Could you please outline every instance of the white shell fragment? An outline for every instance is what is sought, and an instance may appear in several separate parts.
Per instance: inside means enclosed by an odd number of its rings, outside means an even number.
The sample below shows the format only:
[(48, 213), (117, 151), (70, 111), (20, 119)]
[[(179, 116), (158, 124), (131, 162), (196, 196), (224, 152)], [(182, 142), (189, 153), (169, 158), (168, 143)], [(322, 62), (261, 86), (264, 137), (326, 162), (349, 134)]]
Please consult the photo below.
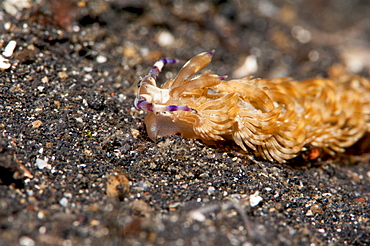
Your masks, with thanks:
[(200, 211), (198, 210), (194, 210), (189, 213), (190, 217), (191, 218), (196, 221), (200, 222), (204, 222), (206, 220), (206, 216)]
[(254, 207), (258, 205), (263, 199), (260, 195), (259, 197), (259, 191), (257, 191), (253, 194), (249, 196), (251, 197), (249, 197), (251, 207)]
[(20, 13), (21, 10), (29, 8), (32, 6), (32, 1), (30, 0), (5, 0), (2, 4), (2, 5), (7, 13), (13, 16), (15, 16)]
[(37, 158), (36, 161), (36, 163), (39, 169), (41, 170), (45, 168), (48, 164), (47, 161)]
[(12, 40), (11, 39), (4, 49), (4, 50), (0, 56), (0, 69), (5, 69), (3, 70), (10, 68), (12, 64), (9, 61), (6, 57), (10, 57), (13, 53), (16, 46), (16, 41)]
[(96, 57), (96, 61), (99, 63), (105, 63), (107, 61), (107, 57), (100, 55), (99, 55)]
[(16, 41), (12, 40), (11, 40), (4, 49), (4, 51), (2, 53), (3, 56), (8, 57), (12, 56), (13, 53), (16, 47), (16, 43), (17, 45)]

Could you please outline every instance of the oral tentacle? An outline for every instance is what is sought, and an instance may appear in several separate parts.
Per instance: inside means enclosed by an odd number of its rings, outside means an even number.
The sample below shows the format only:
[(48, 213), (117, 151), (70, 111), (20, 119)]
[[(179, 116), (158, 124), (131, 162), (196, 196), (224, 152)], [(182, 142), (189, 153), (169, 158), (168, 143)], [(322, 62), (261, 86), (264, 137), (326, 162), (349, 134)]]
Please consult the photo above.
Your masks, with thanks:
[(140, 109), (151, 112), (167, 112), (180, 111), (184, 111), (195, 112), (195, 110), (186, 106), (168, 105), (164, 105), (152, 103), (150, 103), (145, 100), (140, 100), (134, 105), (139, 109)]

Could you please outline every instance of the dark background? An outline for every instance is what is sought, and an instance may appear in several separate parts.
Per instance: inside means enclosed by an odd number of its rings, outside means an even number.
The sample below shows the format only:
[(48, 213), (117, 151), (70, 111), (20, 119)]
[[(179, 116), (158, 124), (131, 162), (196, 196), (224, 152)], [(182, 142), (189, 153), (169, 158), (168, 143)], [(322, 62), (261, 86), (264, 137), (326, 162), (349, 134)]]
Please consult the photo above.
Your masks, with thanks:
[[(234, 73), (251, 54), (256, 58), (258, 69), (252, 76), (265, 78), (290, 77), (297, 79), (327, 76), (331, 70), (370, 76), (370, 4), (368, 0), (256, 1), (122, 1), (57, 1), (24, 1), (24, 8), (4, 0), (0, 12), (0, 46), (2, 52), (10, 40), (18, 42), (14, 54), (8, 59), (13, 66), (0, 72), (0, 245), (277, 245), (364, 245), (370, 241), (370, 161), (368, 137), (342, 155), (308, 161), (301, 156), (287, 164), (271, 163), (243, 155), (230, 146), (219, 147), (207, 146), (196, 140), (184, 140), (177, 136), (160, 139), (156, 144), (147, 137), (143, 123), (144, 113), (132, 107), (137, 83), (148, 72), (155, 61), (161, 58), (177, 58), (185, 61), (203, 51), (216, 50), (212, 64), (207, 68), (233, 79)], [(167, 66), (159, 81), (174, 77), (181, 65)], [(252, 203), (260, 198), (258, 205)]]

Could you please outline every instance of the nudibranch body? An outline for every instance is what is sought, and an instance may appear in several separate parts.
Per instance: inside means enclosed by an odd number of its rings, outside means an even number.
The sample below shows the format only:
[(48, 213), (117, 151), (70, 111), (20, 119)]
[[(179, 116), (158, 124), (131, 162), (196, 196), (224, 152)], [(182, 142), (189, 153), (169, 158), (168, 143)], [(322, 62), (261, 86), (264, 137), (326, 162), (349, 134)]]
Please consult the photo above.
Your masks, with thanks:
[(218, 76), (207, 71), (202, 74), (194, 75), (210, 63), (213, 55), (213, 51), (202, 53), (194, 57), (186, 63), (175, 78), (165, 82), (161, 88), (157, 87), (156, 80), (164, 65), (168, 63), (178, 63), (176, 59), (162, 59), (156, 62), (148, 74), (140, 82), (135, 104), (137, 108), (147, 111), (145, 122), (149, 137), (153, 140), (159, 137), (171, 135), (180, 133), (184, 138), (196, 138), (208, 142), (232, 140), (245, 151), (254, 152), (266, 159), (273, 161), (283, 162), (296, 156), (307, 147), (321, 148), (331, 154), (338, 152), (343, 152), (345, 148), (352, 145), (370, 130), (370, 81), (362, 77), (356, 76), (345, 76), (335, 79), (326, 79), (320, 78), (301, 81), (296, 81), (286, 78), (268, 80), (248, 77), (240, 79), (227, 81), (225, 76)]

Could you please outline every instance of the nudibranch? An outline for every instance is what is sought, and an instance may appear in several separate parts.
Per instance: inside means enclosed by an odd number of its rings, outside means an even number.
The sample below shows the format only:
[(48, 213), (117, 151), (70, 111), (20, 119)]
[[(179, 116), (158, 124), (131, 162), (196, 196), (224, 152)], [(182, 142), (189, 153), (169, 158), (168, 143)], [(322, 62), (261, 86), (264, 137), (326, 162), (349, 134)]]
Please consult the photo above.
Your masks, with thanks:
[(209, 71), (196, 75), (197, 72), (207, 66), (211, 61), (214, 51), (198, 54), (187, 62), (182, 68), (176, 77), (165, 82), (161, 88), (157, 87), (156, 80), (165, 64), (179, 62), (175, 59), (162, 59), (156, 62), (148, 74), (141, 79), (134, 105), (139, 109), (147, 111), (145, 122), (148, 135), (153, 140), (159, 137), (177, 134), (181, 134), (184, 138), (196, 138), (209, 143), (221, 141), (233, 141), (245, 151), (255, 153), (270, 161), (284, 162), (289, 159), (294, 158), (308, 147), (319, 148), (331, 154), (342, 152), (361, 138), (365, 133), (370, 131), (370, 80), (359, 76), (344, 76), (337, 78), (318, 78), (301, 81), (297, 81), (287, 78), (281, 78), (269, 80), (249, 77), (232, 80), (226, 80), (226, 76), (219, 76)]

